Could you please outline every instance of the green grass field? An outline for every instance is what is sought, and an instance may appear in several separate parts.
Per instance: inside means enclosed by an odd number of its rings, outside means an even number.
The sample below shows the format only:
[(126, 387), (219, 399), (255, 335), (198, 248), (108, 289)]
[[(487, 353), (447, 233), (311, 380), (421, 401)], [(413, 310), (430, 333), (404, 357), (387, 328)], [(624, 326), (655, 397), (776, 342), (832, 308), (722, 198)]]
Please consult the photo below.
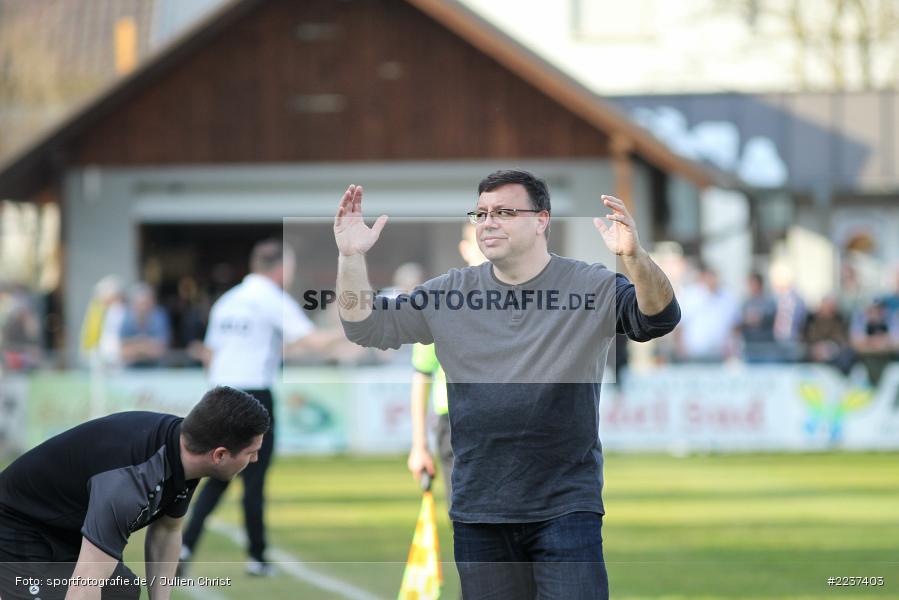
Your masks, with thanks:
[[(661, 455), (609, 455), (606, 464), (604, 547), (613, 598), (691, 599), (838, 598), (899, 597), (899, 454), (865, 454), (701, 456), (678, 458)], [(179, 592), (177, 598), (297, 598), (308, 599), (352, 597), (325, 588), (336, 580), (368, 591), (374, 597), (395, 599), (420, 504), (420, 496), (405, 469), (405, 457), (381, 458), (279, 458), (269, 480), (269, 516), (271, 544), (304, 562), (283, 565), (278, 577), (259, 581), (243, 575), (243, 553), (230, 532), (241, 529), (238, 483), (215, 515), (215, 528), (202, 540), (191, 576), (233, 577), (231, 586), (196, 588), (191, 593)], [(439, 525), (446, 580), (444, 598), (458, 598), (458, 582), (452, 560), (451, 532), (442, 498), (438, 497)], [(883, 587), (828, 587), (829, 576), (881, 576), (886, 581)], [(136, 572), (141, 570), (142, 544), (134, 539), (125, 558)], [(329, 578), (315, 586), (309, 580), (321, 575)]]

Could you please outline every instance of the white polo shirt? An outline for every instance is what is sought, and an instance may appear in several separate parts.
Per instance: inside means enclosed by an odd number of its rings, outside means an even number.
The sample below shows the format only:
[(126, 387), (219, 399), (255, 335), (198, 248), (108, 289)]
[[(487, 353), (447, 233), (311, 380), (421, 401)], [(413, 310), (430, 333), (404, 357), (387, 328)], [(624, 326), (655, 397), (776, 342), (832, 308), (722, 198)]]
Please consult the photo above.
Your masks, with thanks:
[(314, 326), (302, 311), (296, 301), (273, 281), (263, 275), (249, 274), (241, 283), (224, 294), (212, 307), (205, 340), (205, 344), (212, 352), (209, 374), (210, 385), (226, 385), (241, 389), (268, 389), (274, 383), (281, 361), (284, 344), (295, 342), (312, 332)]

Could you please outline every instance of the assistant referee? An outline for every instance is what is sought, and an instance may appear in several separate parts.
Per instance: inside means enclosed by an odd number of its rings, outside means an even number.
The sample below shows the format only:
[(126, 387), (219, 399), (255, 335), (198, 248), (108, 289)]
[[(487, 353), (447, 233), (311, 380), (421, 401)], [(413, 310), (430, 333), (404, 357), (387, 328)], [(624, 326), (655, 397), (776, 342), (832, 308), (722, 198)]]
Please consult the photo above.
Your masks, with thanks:
[[(244, 484), (243, 509), (248, 541), (247, 574), (267, 577), (274, 572), (266, 558), (266, 536), (264, 520), (264, 492), (265, 476), (272, 459), (274, 448), (275, 414), (271, 389), (280, 367), (283, 351), (302, 348), (320, 350), (343, 338), (340, 332), (328, 333), (317, 331), (296, 302), (285, 290), (291, 288), (295, 267), (295, 257), (291, 249), (275, 238), (258, 242), (250, 254), (250, 272), (241, 283), (224, 294), (212, 307), (205, 342), (209, 382), (213, 385), (226, 385), (241, 389), (255, 396), (269, 411), (272, 421), (272, 434), (265, 436), (258, 460), (242, 473)], [(230, 482), (209, 481), (200, 491), (184, 535), (181, 553), (182, 575), (187, 570), (183, 567), (192, 558), (206, 519), (217, 505)]]

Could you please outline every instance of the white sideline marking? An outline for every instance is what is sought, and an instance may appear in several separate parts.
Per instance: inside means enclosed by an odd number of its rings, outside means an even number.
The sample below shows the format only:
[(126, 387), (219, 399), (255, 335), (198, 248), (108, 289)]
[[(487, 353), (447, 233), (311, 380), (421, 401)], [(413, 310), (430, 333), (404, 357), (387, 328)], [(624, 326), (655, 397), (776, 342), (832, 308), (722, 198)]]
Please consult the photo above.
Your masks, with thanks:
[[(335, 593), (349, 600), (381, 600), (380, 597), (346, 582), (315, 571), (301, 561), (295, 556), (283, 550), (271, 547), (268, 551), (270, 557), (276, 562), (279, 569), (298, 579), (306, 582), (323, 590)], [(211, 529), (229, 538), (237, 545), (242, 547), (246, 545), (246, 537), (243, 530), (214, 519), (209, 519), (209, 525)]]

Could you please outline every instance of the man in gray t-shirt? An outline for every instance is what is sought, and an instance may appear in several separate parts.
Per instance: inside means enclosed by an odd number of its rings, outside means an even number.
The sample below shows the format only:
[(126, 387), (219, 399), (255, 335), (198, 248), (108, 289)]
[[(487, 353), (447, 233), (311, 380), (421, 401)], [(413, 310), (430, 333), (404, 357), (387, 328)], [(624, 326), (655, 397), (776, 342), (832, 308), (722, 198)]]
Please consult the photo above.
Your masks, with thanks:
[(362, 222), (362, 189), (352, 185), (343, 196), (335, 220), (335, 236), (339, 250), (338, 295), (343, 326), (350, 340), (365, 346), (395, 348), (410, 342), (434, 343), (446, 374), (455, 462), (451, 517), (454, 528), (455, 555), (465, 598), (523, 597), (605, 598), (609, 592), (602, 555), (602, 454), (597, 432), (599, 389), (605, 357), (617, 331), (641, 342), (670, 332), (679, 321), (680, 311), (668, 279), (640, 246), (634, 222), (621, 200), (603, 195), (611, 226), (596, 218), (594, 224), (609, 249), (619, 256), (631, 280), (604, 267), (549, 254), (547, 244), (551, 205), (545, 182), (523, 171), (497, 171), (480, 182), (478, 204), (468, 216), (477, 227), (478, 244), (489, 263), (448, 272), (395, 299), (371, 298), (364, 256), (377, 240), (388, 218), (381, 215), (371, 229)]

